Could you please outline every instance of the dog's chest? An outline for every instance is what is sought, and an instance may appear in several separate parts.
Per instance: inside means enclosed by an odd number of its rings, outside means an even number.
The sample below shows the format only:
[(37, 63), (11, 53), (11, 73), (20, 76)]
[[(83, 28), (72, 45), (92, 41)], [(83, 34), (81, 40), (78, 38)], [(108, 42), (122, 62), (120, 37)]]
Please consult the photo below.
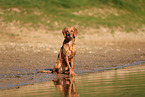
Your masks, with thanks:
[(73, 56), (75, 56), (76, 51), (75, 44), (71, 42), (66, 45), (64, 45), (63, 52), (64, 56), (68, 56), (70, 60)]
[(74, 56), (76, 51), (75, 45), (69, 44), (69, 49), (67, 53), (68, 53), (68, 57), (70, 58)]

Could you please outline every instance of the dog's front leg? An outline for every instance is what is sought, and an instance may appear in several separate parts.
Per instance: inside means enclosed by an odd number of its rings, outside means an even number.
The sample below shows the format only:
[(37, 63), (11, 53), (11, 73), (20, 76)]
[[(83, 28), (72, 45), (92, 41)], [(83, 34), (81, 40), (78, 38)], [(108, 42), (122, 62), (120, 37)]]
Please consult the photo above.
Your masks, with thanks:
[(76, 75), (74, 71), (74, 56), (71, 60), (71, 64), (72, 74), (75, 75)]
[(68, 56), (66, 56), (65, 59), (67, 65), (70, 73), (71, 76), (72, 74), (72, 70), (69, 63)]

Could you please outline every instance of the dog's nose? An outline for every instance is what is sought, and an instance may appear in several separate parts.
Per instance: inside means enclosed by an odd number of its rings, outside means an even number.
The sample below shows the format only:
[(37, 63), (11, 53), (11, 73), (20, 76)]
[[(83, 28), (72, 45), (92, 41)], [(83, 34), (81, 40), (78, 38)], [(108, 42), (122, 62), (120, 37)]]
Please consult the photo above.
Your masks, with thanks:
[(68, 34), (69, 38), (71, 35), (72, 34)]

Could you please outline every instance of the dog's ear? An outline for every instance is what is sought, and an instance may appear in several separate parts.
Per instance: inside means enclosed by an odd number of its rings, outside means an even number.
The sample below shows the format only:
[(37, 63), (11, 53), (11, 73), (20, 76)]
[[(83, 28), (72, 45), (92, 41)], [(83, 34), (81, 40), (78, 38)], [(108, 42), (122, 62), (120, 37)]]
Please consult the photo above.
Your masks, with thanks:
[(65, 38), (66, 36), (66, 32), (65, 34), (66, 30), (66, 26), (62, 31), (62, 32), (64, 36)]
[(73, 26), (74, 32), (73, 34), (74, 38), (77, 36), (78, 32), (78, 30), (74, 27)]

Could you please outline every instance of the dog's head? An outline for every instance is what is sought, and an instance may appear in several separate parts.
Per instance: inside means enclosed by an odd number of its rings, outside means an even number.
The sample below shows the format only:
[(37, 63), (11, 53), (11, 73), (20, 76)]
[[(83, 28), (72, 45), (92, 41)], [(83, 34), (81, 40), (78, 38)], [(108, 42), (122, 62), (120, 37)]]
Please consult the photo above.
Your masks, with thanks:
[(76, 28), (74, 27), (65, 27), (62, 31), (63, 34), (65, 39), (72, 40), (70, 39), (75, 39), (75, 37), (76, 37), (78, 32)]

